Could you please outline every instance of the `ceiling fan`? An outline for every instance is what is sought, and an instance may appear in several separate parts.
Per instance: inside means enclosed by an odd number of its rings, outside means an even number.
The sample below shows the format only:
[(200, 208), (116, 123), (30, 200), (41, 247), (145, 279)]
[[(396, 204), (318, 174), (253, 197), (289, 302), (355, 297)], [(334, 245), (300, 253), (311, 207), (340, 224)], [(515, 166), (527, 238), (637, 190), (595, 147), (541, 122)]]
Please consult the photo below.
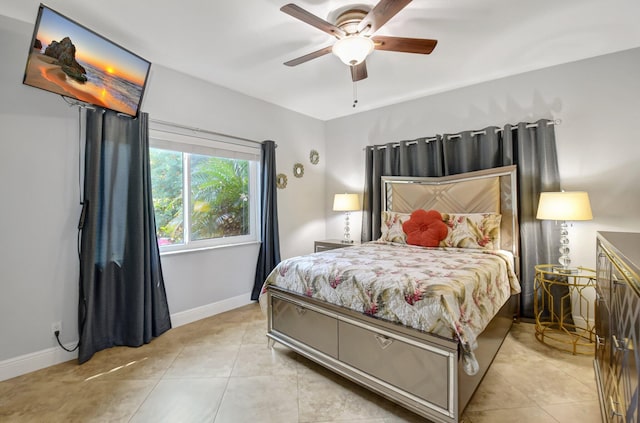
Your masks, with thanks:
[(335, 20), (335, 24), (330, 23), (316, 16), (294, 4), (288, 4), (282, 7), (281, 11), (325, 32), (337, 39), (334, 44), (284, 63), (288, 66), (295, 66), (332, 52), (338, 56), (345, 64), (349, 65), (353, 82), (367, 78), (366, 58), (374, 49), (410, 53), (427, 54), (431, 53), (437, 44), (437, 40), (374, 35), (384, 24), (409, 4), (412, 0), (380, 0), (369, 12), (362, 6), (347, 7), (344, 11), (340, 12)]

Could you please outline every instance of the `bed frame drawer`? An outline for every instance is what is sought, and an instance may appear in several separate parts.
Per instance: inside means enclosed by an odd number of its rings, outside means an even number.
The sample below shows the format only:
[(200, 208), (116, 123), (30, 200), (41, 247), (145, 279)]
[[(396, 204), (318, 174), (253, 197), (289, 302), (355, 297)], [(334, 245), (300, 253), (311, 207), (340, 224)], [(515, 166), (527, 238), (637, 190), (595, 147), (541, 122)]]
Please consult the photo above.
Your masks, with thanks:
[(272, 328), (276, 331), (288, 336), (328, 355), (335, 358), (338, 358), (338, 323), (336, 318), (284, 299), (273, 296), (271, 298), (273, 310), (272, 315)]
[(417, 396), (446, 411), (450, 407), (449, 400), (453, 382), (451, 353), (434, 347), (430, 349), (411, 343), (411, 339), (402, 339), (375, 332), (365, 328), (340, 320), (338, 329), (339, 335), (339, 357), (340, 361), (355, 367), (404, 391), (410, 392)]

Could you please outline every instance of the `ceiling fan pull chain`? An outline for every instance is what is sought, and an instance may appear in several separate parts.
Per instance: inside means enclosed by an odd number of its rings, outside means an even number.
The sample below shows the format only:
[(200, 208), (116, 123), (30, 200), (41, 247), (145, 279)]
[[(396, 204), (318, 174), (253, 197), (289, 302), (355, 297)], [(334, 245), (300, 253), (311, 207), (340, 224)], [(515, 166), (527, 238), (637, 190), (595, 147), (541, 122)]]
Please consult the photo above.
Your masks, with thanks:
[(353, 103), (352, 107), (355, 108), (358, 102), (357, 97), (357, 84), (355, 80), (353, 83)]

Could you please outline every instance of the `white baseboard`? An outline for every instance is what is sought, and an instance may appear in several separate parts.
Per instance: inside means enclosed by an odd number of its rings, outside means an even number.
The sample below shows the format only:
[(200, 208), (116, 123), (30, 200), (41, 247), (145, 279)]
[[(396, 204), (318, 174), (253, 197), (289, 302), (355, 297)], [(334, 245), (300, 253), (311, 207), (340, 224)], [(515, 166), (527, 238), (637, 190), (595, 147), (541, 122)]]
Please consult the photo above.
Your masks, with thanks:
[[(18, 376), (77, 358), (77, 351), (71, 352), (65, 351), (59, 347), (46, 348), (47, 349), (23, 355), (0, 362), (0, 381), (6, 380)], [(65, 348), (70, 349), (74, 348), (77, 342), (65, 344)]]
[(213, 303), (176, 313), (171, 315), (172, 325), (174, 328), (215, 315), (237, 308), (247, 305), (252, 303), (250, 292), (244, 294)]
[[(53, 347), (1, 361), (0, 362), (0, 381), (2, 381), (51, 366), (70, 360), (77, 359), (77, 351), (71, 352), (65, 351), (58, 347)], [(221, 313), (252, 303), (251, 298), (251, 291), (245, 294), (177, 313), (171, 314), (172, 324), (174, 328)], [(75, 347), (77, 340), (65, 345), (66, 348), (71, 349)]]

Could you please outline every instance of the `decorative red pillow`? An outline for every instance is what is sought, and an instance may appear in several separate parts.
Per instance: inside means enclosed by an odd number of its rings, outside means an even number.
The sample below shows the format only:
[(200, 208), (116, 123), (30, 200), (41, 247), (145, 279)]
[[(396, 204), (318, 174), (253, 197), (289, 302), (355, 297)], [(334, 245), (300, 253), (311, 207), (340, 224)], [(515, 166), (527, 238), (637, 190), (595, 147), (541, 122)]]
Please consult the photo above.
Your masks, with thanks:
[(403, 231), (407, 234), (406, 243), (408, 244), (429, 247), (435, 247), (439, 246), (440, 241), (446, 238), (448, 233), (448, 226), (442, 221), (442, 216), (438, 211), (432, 210), (426, 211), (421, 209), (413, 212), (409, 220), (402, 224)]

